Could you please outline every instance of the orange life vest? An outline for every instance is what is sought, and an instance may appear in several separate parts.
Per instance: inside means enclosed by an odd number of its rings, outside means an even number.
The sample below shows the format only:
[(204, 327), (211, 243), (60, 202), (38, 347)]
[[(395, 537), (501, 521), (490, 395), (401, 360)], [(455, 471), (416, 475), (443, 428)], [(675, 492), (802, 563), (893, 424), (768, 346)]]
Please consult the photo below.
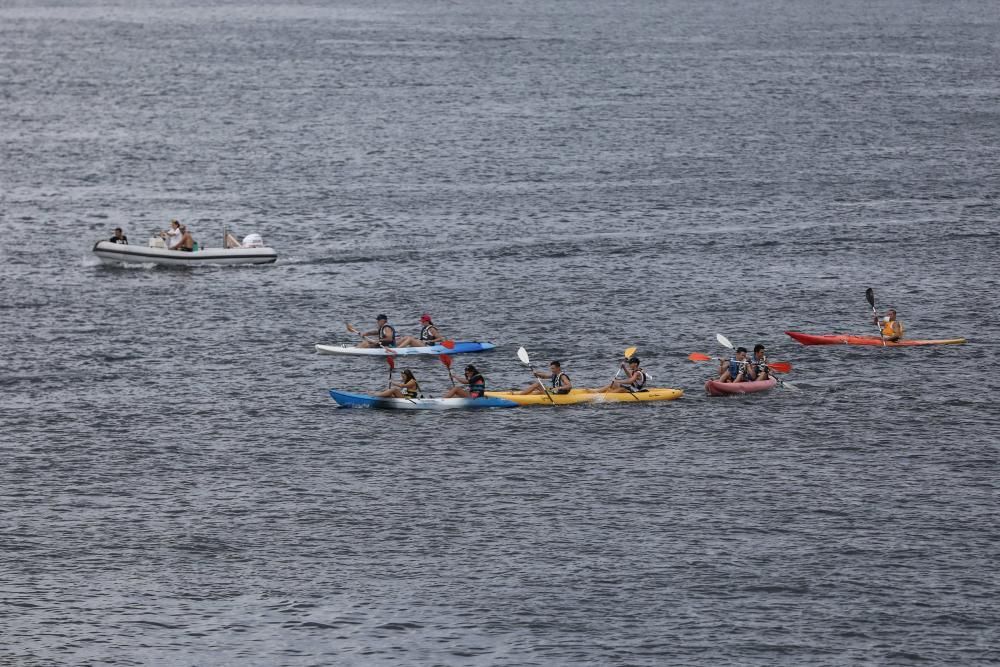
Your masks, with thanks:
[(897, 334), (893, 327), (893, 323), (898, 325), (898, 335), (901, 339), (904, 330), (902, 323), (898, 320), (893, 321), (885, 321), (881, 331), (883, 336), (889, 337), (896, 336)]

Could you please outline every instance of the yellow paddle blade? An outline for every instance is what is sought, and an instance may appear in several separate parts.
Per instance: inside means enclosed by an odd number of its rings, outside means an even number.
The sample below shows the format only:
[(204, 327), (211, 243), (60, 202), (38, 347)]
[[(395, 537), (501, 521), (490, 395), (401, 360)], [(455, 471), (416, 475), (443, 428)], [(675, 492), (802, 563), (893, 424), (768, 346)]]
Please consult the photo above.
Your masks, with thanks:
[(624, 352), (624, 356), (626, 359), (633, 356), (638, 348), (633, 346), (633, 347), (626, 348)]

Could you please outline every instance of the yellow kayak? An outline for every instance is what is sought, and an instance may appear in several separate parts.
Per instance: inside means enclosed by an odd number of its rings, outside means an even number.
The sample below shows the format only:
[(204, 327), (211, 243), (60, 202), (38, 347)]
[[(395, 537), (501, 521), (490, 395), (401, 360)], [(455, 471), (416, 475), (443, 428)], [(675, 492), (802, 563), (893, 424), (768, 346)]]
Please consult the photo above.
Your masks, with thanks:
[(676, 399), (682, 396), (683, 390), (671, 388), (652, 388), (633, 393), (603, 393), (591, 388), (572, 389), (568, 394), (534, 394), (522, 395), (515, 392), (493, 391), (487, 391), (486, 396), (505, 399), (523, 406), (548, 405), (570, 405), (586, 403), (667, 401)]

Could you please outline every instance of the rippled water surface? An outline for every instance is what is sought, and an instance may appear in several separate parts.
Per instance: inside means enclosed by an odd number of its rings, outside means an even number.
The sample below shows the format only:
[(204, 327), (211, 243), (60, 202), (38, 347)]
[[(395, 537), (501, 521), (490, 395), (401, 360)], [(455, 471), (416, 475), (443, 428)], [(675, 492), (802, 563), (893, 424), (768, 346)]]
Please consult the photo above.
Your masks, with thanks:
[[(0, 3), (0, 321), (5, 340), (0, 361), (0, 664), (206, 665), (433, 664), (462, 665), (982, 664), (999, 661), (996, 379), (1000, 190), (1000, 5), (987, 1), (932, 2), (394, 2), (332, 4)], [(539, 364), (558, 357), (578, 385), (606, 383), (623, 349), (634, 344), (657, 384), (686, 390), (674, 403), (447, 413), (337, 410), (328, 389), (378, 390), (388, 378), (384, 362), (317, 356), (313, 344), (349, 341), (345, 322), (368, 327), (383, 310), (407, 334), (427, 310), (449, 336), (498, 342), (497, 352), (471, 357), (494, 387), (520, 386), (529, 379), (513, 353), (523, 344)], [(270, 267), (176, 269), (102, 267), (89, 248), (119, 225), (139, 244), (173, 217), (191, 224), (201, 240), (217, 246), (223, 227), (261, 234), (280, 256)], [(693, 350), (721, 355), (716, 332), (790, 362), (800, 390), (712, 400), (701, 389), (710, 369), (685, 360)], [(966, 346), (914, 349), (800, 347), (784, 330), (870, 332), (867, 286), (920, 338), (968, 336)], [(407, 362), (431, 394), (450, 386), (444, 367), (434, 360)]]

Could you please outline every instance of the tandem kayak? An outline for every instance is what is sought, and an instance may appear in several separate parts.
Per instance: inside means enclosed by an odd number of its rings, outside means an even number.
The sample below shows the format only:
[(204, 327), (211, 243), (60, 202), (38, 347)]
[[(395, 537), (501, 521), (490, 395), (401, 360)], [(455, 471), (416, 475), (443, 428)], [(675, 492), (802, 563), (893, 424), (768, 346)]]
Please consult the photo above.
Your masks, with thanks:
[(763, 392), (774, 388), (777, 384), (776, 378), (770, 378), (766, 380), (745, 382), (728, 382), (726, 383), (715, 380), (710, 380), (706, 382), (705, 387), (708, 394), (712, 396), (720, 396), (744, 394)]
[(98, 241), (93, 247), (93, 253), (105, 263), (114, 264), (130, 263), (135, 264), (153, 264), (169, 266), (229, 265), (262, 264), (274, 263), (277, 258), (276, 250), (268, 247), (228, 248), (205, 248), (191, 252), (167, 249), (162, 243), (153, 245), (159, 239), (151, 239), (149, 246), (117, 244), (110, 241)]
[[(802, 345), (839, 345), (883, 346), (882, 338), (878, 336), (839, 334), (830, 334), (816, 335), (790, 331), (784, 332)], [(884, 342), (886, 347), (900, 347), (938, 345), (948, 345), (963, 344), (967, 342), (963, 337), (954, 339), (930, 339), (926, 340), (912, 339), (907, 339), (893, 342), (889, 341)]]
[(600, 392), (595, 389), (572, 389), (568, 394), (531, 394), (523, 395), (515, 392), (487, 391), (487, 396), (508, 400), (523, 406), (570, 405), (590, 403), (615, 402), (629, 403), (634, 402), (667, 401), (679, 398), (683, 395), (683, 390), (671, 388), (654, 388), (642, 390), (634, 393), (610, 393)]
[(396, 356), (434, 356), (444, 354), (459, 354), (483, 352), (494, 349), (496, 345), (488, 342), (456, 341), (453, 348), (448, 348), (441, 345), (436, 345), (421, 347), (381, 348), (366, 348), (344, 345), (325, 345), (319, 344), (315, 345), (316, 351), (321, 354), (367, 356), (385, 357), (389, 355)]
[(489, 408), (507, 408), (518, 407), (518, 404), (508, 400), (488, 397), (475, 399), (465, 398), (419, 398), (413, 399), (391, 398), (383, 398), (362, 394), (338, 391), (331, 389), (329, 393), (332, 399), (342, 407), (408, 410), (482, 409)]

